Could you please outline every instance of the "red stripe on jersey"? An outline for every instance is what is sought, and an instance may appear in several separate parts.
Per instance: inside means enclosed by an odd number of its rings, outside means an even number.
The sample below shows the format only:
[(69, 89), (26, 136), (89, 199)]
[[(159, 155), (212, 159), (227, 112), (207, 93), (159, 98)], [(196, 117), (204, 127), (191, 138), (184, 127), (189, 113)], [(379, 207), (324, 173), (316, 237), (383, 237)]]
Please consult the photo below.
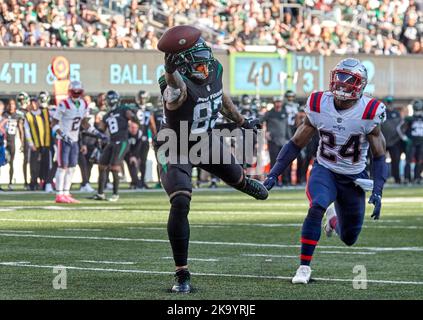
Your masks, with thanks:
[(362, 119), (368, 120), (372, 120), (373, 119), (380, 104), (380, 101), (376, 100), (377, 99), (372, 98), (368, 103), (363, 113)]
[(301, 260), (310, 261), (312, 260), (312, 256), (304, 255), (300, 255), (300, 258)]
[(309, 191), (309, 186), (308, 181), (307, 179), (306, 188), (306, 194), (309, 201), (309, 205), (310, 209), (312, 205), (312, 199), (311, 195)]
[(312, 245), (316, 246), (318, 242), (318, 241), (308, 239), (301, 237), (301, 243), (305, 244)]
[(68, 101), (66, 100), (68, 99), (64, 99), (63, 101), (65, 105), (66, 108), (69, 109), (70, 109), (70, 105)]
[(316, 109), (315, 111), (319, 113), (320, 113), (320, 107), (321, 101), (323, 94), (323, 92), (318, 92), (317, 95)]
[(88, 104), (86, 100), (84, 98), (83, 101), (85, 105), (85, 109), (89, 108), (88, 107)]
[(314, 93), (312, 93), (310, 97), (310, 109), (311, 111), (315, 111), (314, 105), (315, 101), (315, 98), (316, 94)]
[(379, 101), (377, 101), (375, 107), (374, 107), (370, 116), (370, 119), (374, 119), (374, 118), (376, 114), (376, 112), (381, 102)]

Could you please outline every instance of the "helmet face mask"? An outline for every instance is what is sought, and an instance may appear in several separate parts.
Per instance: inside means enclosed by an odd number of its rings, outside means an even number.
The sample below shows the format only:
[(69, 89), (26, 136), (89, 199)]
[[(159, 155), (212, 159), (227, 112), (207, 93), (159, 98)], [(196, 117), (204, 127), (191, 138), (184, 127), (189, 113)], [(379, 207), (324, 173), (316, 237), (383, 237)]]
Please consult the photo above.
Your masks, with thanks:
[(412, 105), (413, 109), (413, 115), (418, 116), (423, 116), (423, 101), (421, 100), (415, 100)]
[(17, 95), (16, 99), (17, 105), (19, 109), (26, 109), (28, 106), (30, 102), (30, 98), (28, 94), (25, 92), (21, 92)]
[(75, 100), (79, 98), (84, 94), (84, 90), (82, 86), (81, 82), (77, 81), (72, 81), (69, 86), (68, 91), (69, 96), (73, 99)]
[(112, 90), (111, 90), (107, 92), (106, 97), (106, 105), (112, 110), (116, 109), (119, 105), (120, 101), (120, 96), (116, 91)]
[(203, 82), (207, 79), (209, 75), (212, 70), (211, 65), (214, 60), (213, 54), (210, 47), (208, 47), (204, 40), (200, 37), (196, 44), (192, 47), (182, 52), (178, 53), (178, 70), (187, 77), (195, 81)]
[(349, 59), (351, 58), (342, 60), (331, 72), (330, 77), (330, 90), (337, 100), (346, 101), (356, 100), (360, 99), (362, 95), (367, 84), (367, 72), (366, 68), (362, 65), (360, 61), (356, 59)]
[(144, 108), (149, 99), (149, 93), (143, 90), (142, 90), (140, 91), (139, 91), (136, 97), (136, 103), (140, 106)]
[(39, 100), (41, 106), (44, 107), (48, 107), (49, 105), (50, 99), (50, 95), (45, 91), (41, 91), (38, 96), (38, 100)]

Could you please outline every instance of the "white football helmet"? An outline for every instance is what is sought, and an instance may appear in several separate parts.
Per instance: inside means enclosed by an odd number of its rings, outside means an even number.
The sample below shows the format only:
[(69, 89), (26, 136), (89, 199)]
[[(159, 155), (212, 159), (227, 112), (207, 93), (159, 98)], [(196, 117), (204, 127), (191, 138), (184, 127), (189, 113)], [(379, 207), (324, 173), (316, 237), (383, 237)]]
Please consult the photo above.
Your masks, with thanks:
[(73, 99), (77, 99), (81, 97), (84, 93), (84, 89), (81, 82), (79, 81), (72, 81), (69, 86), (68, 91), (69, 96)]
[(360, 99), (363, 94), (365, 88), (367, 84), (368, 77), (366, 68), (358, 59), (352, 58), (346, 58), (339, 62), (331, 72), (330, 77), (330, 90), (337, 99), (343, 101), (352, 100), (356, 100)]

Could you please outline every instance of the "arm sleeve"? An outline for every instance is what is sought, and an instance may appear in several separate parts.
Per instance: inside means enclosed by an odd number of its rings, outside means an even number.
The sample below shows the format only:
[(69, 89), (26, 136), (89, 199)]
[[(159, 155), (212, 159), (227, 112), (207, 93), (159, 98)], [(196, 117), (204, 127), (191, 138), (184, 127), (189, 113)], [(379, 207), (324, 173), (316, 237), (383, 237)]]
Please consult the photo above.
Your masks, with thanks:
[(381, 196), (382, 194), (383, 188), (387, 178), (387, 172), (388, 172), (387, 168), (386, 159), (384, 155), (376, 158), (373, 158), (373, 164), (372, 168), (373, 172), (373, 178), (374, 184), (373, 189), (373, 193)]
[(285, 170), (291, 163), (293, 161), (297, 158), (301, 150), (301, 148), (299, 147), (291, 141), (284, 145), (284, 146), (279, 153), (277, 157), (277, 160), (275, 164), (271, 170), (269, 174), (269, 176), (277, 177), (282, 174)]

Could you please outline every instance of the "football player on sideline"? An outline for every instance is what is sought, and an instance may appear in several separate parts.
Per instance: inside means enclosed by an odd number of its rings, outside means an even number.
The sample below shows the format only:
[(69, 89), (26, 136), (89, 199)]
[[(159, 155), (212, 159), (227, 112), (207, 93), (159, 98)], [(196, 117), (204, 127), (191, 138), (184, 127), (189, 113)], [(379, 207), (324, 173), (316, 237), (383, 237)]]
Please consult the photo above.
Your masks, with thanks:
[[(186, 136), (202, 134), (209, 138), (208, 157), (208, 163), (201, 162), (195, 165), (220, 178), (229, 185), (257, 199), (264, 200), (268, 195), (266, 188), (258, 181), (245, 177), (243, 167), (231, 156), (230, 164), (224, 164), (222, 157), (223, 142), (212, 131), (219, 112), (239, 127), (252, 130), (256, 128), (255, 124), (245, 119), (237, 110), (231, 99), (222, 89), (222, 66), (213, 56), (212, 51), (201, 36), (201, 32), (193, 27), (183, 26), (177, 26), (166, 31), (159, 42), (159, 50), (161, 41), (168, 37), (169, 43), (181, 44), (183, 49), (173, 53), (165, 53), (165, 73), (159, 80), (160, 87), (164, 102), (164, 118), (156, 140), (156, 150), (162, 184), (170, 199), (170, 209), (167, 229), (176, 269), (175, 278), (176, 282), (171, 291), (179, 293), (187, 293), (191, 292), (190, 275), (188, 268), (188, 250), (190, 231), (188, 217), (190, 207), (192, 188), (191, 178), (193, 166), (187, 152), (178, 149), (177, 161), (173, 162), (164, 160), (158, 139), (161, 130), (169, 129), (177, 135), (181, 144), (180, 128), (187, 123), (189, 131), (181, 134)], [(217, 148), (221, 147), (220, 162), (212, 161), (212, 156), (215, 151), (212, 147), (212, 140), (216, 141)], [(192, 32), (196, 35), (188, 40), (183, 36), (185, 32)], [(187, 142), (190, 150), (194, 142)]]
[(119, 175), (123, 161), (130, 147), (128, 142), (129, 136), (129, 126), (128, 121), (131, 120), (139, 125), (139, 121), (135, 113), (128, 107), (120, 105), (120, 95), (115, 91), (111, 90), (106, 93), (106, 103), (109, 109), (109, 110), (98, 124), (99, 129), (103, 131), (108, 130), (110, 134), (110, 138), (111, 142), (106, 146), (102, 153), (99, 163), (99, 170), (98, 193), (92, 198), (95, 200), (106, 200), (104, 189), (107, 183), (107, 179), (109, 170), (112, 172), (113, 178), (113, 194), (109, 200), (110, 201), (117, 201), (119, 198), (118, 192), (119, 186)]
[[(69, 86), (68, 92), (69, 96), (59, 103), (51, 124), (53, 133), (56, 137), (57, 149), (57, 156), (58, 168), (56, 174), (56, 203), (79, 203), (79, 201), (73, 198), (70, 193), (73, 175), (77, 164), (80, 148), (78, 143), (80, 126), (88, 129), (91, 133), (104, 139), (104, 135), (88, 123), (89, 112), (87, 103), (82, 98), (84, 91), (82, 84), (78, 81), (72, 81)], [(85, 149), (87, 147), (82, 145), (81, 150)]]
[[(375, 206), (371, 218), (379, 219), (381, 208), (382, 191), (387, 175), (387, 169), (385, 161), (385, 140), (381, 132), (380, 125), (385, 120), (385, 106), (379, 100), (362, 95), (367, 83), (367, 70), (359, 60), (348, 58), (339, 62), (331, 73), (329, 91), (312, 93), (306, 104), (306, 118), (289, 143), (283, 147), (278, 156), (277, 161), (264, 183), (269, 191), (275, 184), (278, 177), (308, 143), (317, 130), (320, 136), (320, 141), (315, 162), (306, 189), (306, 193), (310, 203), (310, 207), (302, 228), (300, 266), (291, 282), (308, 284), (311, 274), (310, 263), (321, 233), (321, 224), (325, 211), (327, 214), (325, 233), (329, 236), (335, 231), (346, 245), (351, 246), (356, 242), (361, 231), (365, 212), (365, 191), (372, 190), (369, 202)], [(367, 153), (370, 145), (373, 158), (373, 181), (369, 179), (365, 170)], [(333, 202), (335, 207), (329, 207)]]

